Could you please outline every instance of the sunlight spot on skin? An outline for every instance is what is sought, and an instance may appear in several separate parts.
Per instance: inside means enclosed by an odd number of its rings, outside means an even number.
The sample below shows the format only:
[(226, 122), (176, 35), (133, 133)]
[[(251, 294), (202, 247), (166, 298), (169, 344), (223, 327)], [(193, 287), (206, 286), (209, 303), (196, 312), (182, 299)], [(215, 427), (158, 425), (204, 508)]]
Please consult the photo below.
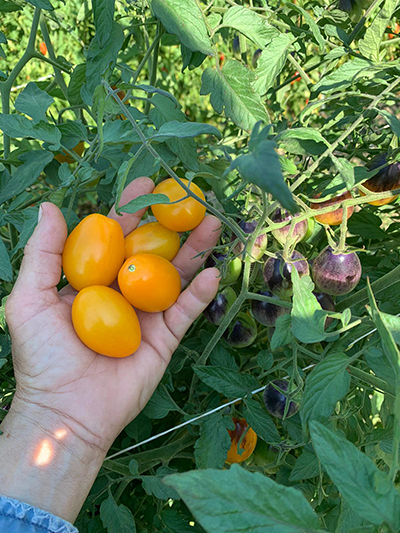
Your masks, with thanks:
[(56, 430), (54, 434), (55, 438), (58, 440), (62, 440), (67, 434), (67, 430), (65, 428), (61, 428), (63, 429)]
[(35, 464), (38, 466), (45, 466), (49, 464), (53, 457), (54, 453), (53, 446), (49, 440), (44, 439), (40, 444), (34, 458)]

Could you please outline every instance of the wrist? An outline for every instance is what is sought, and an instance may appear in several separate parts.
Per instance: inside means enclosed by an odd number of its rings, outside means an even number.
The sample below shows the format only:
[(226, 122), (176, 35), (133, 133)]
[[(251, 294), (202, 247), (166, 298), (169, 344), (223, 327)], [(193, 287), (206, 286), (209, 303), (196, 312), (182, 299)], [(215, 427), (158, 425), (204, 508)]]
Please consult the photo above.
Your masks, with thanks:
[(10, 410), (0, 427), (2, 433), (0, 437), (0, 490), (4, 495), (20, 500), (54, 514), (71, 522), (74, 521), (94, 481), (104, 459), (106, 451), (94, 436), (87, 435), (84, 429), (75, 422), (47, 408), (27, 403), (16, 398), (13, 402)]

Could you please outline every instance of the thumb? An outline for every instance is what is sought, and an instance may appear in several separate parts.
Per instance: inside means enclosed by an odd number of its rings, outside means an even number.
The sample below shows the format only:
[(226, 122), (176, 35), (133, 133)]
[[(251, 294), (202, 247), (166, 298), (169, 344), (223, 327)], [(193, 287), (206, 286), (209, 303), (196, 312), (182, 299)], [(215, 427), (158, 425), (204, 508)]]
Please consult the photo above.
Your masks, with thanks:
[(39, 293), (55, 289), (60, 280), (61, 274), (62, 258), (61, 254), (67, 237), (67, 226), (63, 215), (59, 208), (51, 203), (47, 202), (41, 204), (39, 209), (38, 224), (24, 249), (24, 256), (18, 278), (14, 288), (14, 295), (34, 296), (37, 301)]

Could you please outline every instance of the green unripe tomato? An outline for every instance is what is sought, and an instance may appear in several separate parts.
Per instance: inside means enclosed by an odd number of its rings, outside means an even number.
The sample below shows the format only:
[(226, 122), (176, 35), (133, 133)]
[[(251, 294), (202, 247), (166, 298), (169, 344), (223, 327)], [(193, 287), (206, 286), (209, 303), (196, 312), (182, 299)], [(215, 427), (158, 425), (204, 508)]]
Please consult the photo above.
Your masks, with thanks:
[(303, 239), (301, 240), (305, 241), (309, 241), (308, 240), (313, 234), (315, 227), (315, 221), (314, 217), (312, 217), (307, 219), (308, 225), (306, 233)]
[(221, 283), (225, 285), (231, 285), (237, 281), (242, 271), (242, 261), (238, 256), (230, 262), (226, 270), (225, 275), (221, 278)]

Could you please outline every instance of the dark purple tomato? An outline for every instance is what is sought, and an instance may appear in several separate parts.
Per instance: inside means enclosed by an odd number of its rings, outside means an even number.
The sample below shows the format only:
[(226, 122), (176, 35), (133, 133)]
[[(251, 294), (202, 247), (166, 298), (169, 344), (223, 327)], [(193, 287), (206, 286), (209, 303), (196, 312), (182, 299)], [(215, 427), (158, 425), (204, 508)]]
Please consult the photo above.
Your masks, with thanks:
[(276, 258), (272, 257), (268, 258), (264, 266), (263, 274), (265, 282), (269, 290), (278, 296), (283, 299), (287, 299), (291, 297), (293, 292), (292, 288), (291, 273), (294, 266), (297, 270), (300, 277), (309, 274), (309, 266), (307, 261), (301, 253), (294, 251), (292, 254), (290, 261), (285, 261), (280, 253), (278, 253)]
[(230, 308), (237, 298), (235, 291), (231, 287), (227, 287), (220, 293), (219, 293), (203, 312), (206, 319), (211, 323), (217, 325), (221, 323), (223, 319), (226, 315)]
[[(282, 379), (276, 379), (268, 384), (264, 391), (263, 399), (266, 410), (273, 416), (277, 418), (282, 419), (284, 416), (286, 404), (288, 400), (286, 396), (274, 387), (274, 385), (286, 393), (288, 391), (289, 381)], [(292, 401), (290, 402), (286, 416), (288, 418), (296, 414), (299, 409), (299, 403)]]
[[(334, 312), (335, 310), (335, 305), (333, 299), (330, 295), (320, 292), (313, 292), (313, 293), (320, 305), (322, 309), (326, 311), (330, 311)], [(325, 321), (325, 329), (333, 320), (333, 319), (329, 317), (327, 317)]]
[[(233, 258), (235, 259), (230, 260), (226, 267), (221, 269), (223, 273), (221, 277), (221, 283), (225, 285), (229, 285), (235, 283), (239, 277), (241, 273), (242, 267), (242, 260), (238, 257)], [(220, 268), (228, 255), (218, 252), (213, 252), (213, 254), (208, 257), (205, 263), (205, 268), (215, 267)]]
[(253, 318), (244, 313), (239, 313), (232, 322), (229, 327), (224, 333), (224, 337), (229, 344), (237, 348), (242, 348), (250, 346), (254, 341), (257, 335), (257, 326)]
[[(256, 261), (262, 258), (266, 249), (268, 240), (267, 234), (262, 232), (262, 229), (260, 234), (257, 238), (254, 244), (250, 253), (252, 261)], [(257, 227), (257, 221), (248, 221), (250, 222), (243, 221), (239, 222), (239, 225), (243, 231), (247, 234), (251, 235)], [(237, 256), (242, 253), (244, 249), (244, 243), (240, 242), (234, 247), (234, 252)]]
[[(303, 220), (303, 221), (296, 223), (292, 234), (292, 238), (298, 242), (302, 240), (305, 236), (307, 232), (308, 228), (308, 224), (307, 220)], [(293, 217), (287, 210), (278, 209), (271, 215), (271, 220), (276, 223), (293, 220)], [(283, 245), (286, 241), (291, 228), (290, 223), (288, 225), (282, 228), (272, 231), (273, 236)]]
[[(280, 316), (289, 312), (287, 308), (264, 301), (252, 300), (251, 303), (251, 310), (252, 314), (256, 321), (263, 325), (268, 326), (274, 326), (277, 320)], [(258, 294), (278, 299), (278, 297), (268, 290), (260, 291), (259, 290)]]
[(361, 265), (357, 254), (353, 252), (347, 253), (335, 253), (329, 245), (317, 256), (313, 262), (312, 271), (314, 281), (318, 289), (323, 292), (332, 295), (343, 295), (349, 293), (356, 287), (360, 279), (362, 271)]
[(257, 67), (258, 60), (261, 55), (262, 51), (262, 49), (257, 49), (254, 53), (252, 57), (252, 65), (255, 70)]

